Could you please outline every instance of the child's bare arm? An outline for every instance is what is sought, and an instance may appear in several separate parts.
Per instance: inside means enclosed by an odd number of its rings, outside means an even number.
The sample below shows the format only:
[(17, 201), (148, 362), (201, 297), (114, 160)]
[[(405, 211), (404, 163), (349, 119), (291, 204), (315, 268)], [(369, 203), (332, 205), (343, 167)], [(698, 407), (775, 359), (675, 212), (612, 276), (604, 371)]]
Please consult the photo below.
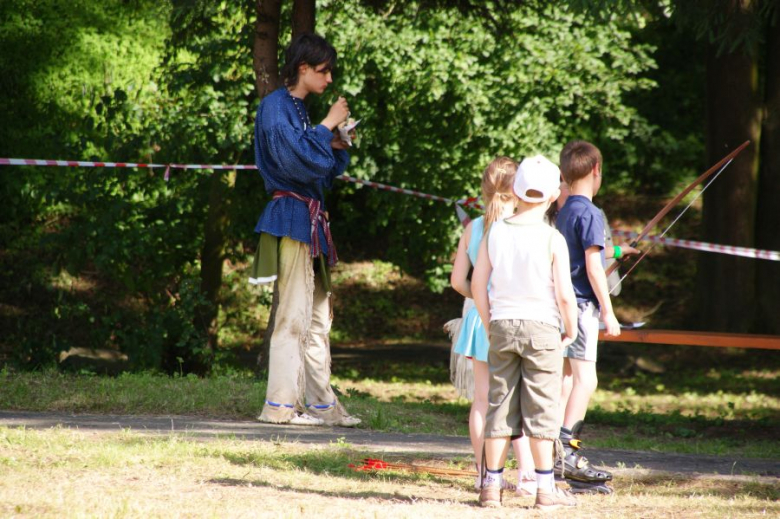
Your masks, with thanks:
[(565, 336), (561, 342), (564, 347), (570, 344), (576, 339), (578, 331), (577, 324), (577, 304), (570, 274), (570, 265), (568, 248), (564, 238), (560, 235), (555, 235), (553, 242), (553, 276), (555, 291), (556, 302), (562, 317), (565, 331)]
[(485, 329), (489, 331), (490, 315), (490, 311), (488, 293), (488, 284), (492, 271), (492, 266), (487, 249), (487, 237), (480, 244), (477, 263), (472, 276), (471, 289), (475, 305), (483, 322)]
[(451, 286), (459, 293), (465, 297), (472, 298), (471, 285), (468, 279), (468, 274), (471, 264), (468, 254), (468, 247), (470, 240), (472, 225), (470, 222), (460, 237), (456, 255), (451, 274)]
[(616, 336), (620, 335), (620, 328), (612, 308), (606, 276), (602, 263), (601, 257), (600, 248), (596, 246), (592, 246), (585, 250), (585, 262), (589, 280), (596, 296), (599, 302), (602, 319), (605, 325), (605, 334), (611, 336)]
[[(639, 254), (641, 251), (631, 246), (627, 243), (623, 243), (617, 246), (621, 249), (621, 256), (623, 256)], [(614, 245), (613, 247), (607, 247), (605, 250), (605, 257), (608, 259), (615, 257)]]

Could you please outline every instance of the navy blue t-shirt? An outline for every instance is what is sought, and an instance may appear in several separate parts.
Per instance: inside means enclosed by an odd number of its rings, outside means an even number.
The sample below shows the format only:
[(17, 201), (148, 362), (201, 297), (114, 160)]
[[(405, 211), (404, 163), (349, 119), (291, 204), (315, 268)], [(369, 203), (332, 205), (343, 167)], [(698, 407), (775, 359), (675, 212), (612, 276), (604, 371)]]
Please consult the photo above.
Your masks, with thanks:
[(556, 226), (558, 230), (564, 237), (568, 245), (572, 282), (578, 303), (590, 301), (598, 305), (598, 300), (588, 278), (585, 260), (585, 250), (593, 246), (598, 246), (601, 251), (602, 266), (605, 264), (604, 248), (605, 244), (605, 237), (604, 222), (600, 210), (586, 197), (579, 195), (570, 195), (561, 209), (556, 220)]

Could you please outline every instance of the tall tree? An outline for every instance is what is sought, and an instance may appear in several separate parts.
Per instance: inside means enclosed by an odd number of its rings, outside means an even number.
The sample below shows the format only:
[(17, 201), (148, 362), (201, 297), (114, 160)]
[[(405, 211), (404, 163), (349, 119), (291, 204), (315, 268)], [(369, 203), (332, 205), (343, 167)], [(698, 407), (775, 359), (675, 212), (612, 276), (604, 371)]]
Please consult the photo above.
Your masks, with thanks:
[[(254, 51), (254, 63), (273, 55), (273, 68), (275, 72), (273, 84), (274, 88), (268, 88), (272, 82), (267, 78), (263, 78), (262, 83), (265, 88), (261, 91), (258, 87), (258, 94), (261, 99), (278, 86), (278, 45), (281, 1), (267, 2), (258, 0), (257, 10), (258, 10), (257, 30)], [(313, 33), (315, 28), (316, 0), (293, 0), (292, 17), (292, 37), (305, 33)], [(263, 346), (258, 358), (258, 366), (261, 371), (267, 369), (271, 339), (274, 329), (275, 316), (279, 303), (277, 286), (274, 285), (273, 295), (268, 324), (264, 335)], [(261, 23), (264, 31), (267, 31), (268, 38), (262, 38), (260, 29)], [(256, 65), (255, 70), (258, 75), (257, 84), (262, 82)], [(275, 9), (270, 15), (262, 9)], [(271, 42), (271, 33), (276, 34)], [(274, 27), (270, 27), (271, 23), (275, 23)], [(263, 4), (277, 4), (263, 6)]]
[[(761, 142), (761, 162), (758, 186), (758, 196), (756, 216), (756, 246), (763, 249), (780, 251), (780, 233), (777, 228), (780, 223), (780, 147), (780, 21), (776, 18), (767, 24), (765, 62), (765, 101), (763, 109), (764, 117)], [(757, 260), (756, 283), (758, 288), (757, 308), (758, 329), (767, 333), (780, 334), (780, 320), (777, 316), (780, 305), (780, 262)]]
[(278, 87), (278, 46), (282, 1), (278, 0), (256, 0), (256, 14), (255, 31), (253, 47), (253, 66), (256, 77), (255, 81), (257, 96), (261, 99)]
[[(755, 244), (755, 218), (762, 101), (757, 48), (754, 44), (737, 46), (734, 50), (723, 51), (718, 42), (708, 42), (706, 70), (706, 139), (708, 163), (715, 163), (730, 150), (748, 139), (754, 144), (740, 154), (724, 173), (705, 191), (703, 211), (703, 239), (708, 242), (750, 247)], [(748, 331), (752, 324), (756, 291), (754, 260), (720, 254), (701, 254), (699, 258), (697, 289), (700, 326), (710, 330)], [(727, 30), (746, 32), (755, 21), (750, 3), (733, 0), (721, 6), (727, 13), (730, 26), (718, 28), (722, 33)]]
[(313, 33), (315, 28), (315, 22), (316, 0), (293, 0), (292, 21), (292, 34), (293, 38), (300, 34), (307, 33)]
[[(753, 143), (704, 194), (702, 240), (729, 245), (780, 249), (777, 228), (780, 218), (777, 197), (780, 193), (780, 128), (780, 78), (780, 60), (778, 46), (778, 2), (774, 0), (676, 0), (664, 6), (655, 0), (568, 0), (571, 7), (606, 19), (616, 12), (666, 17), (670, 12), (682, 30), (692, 31), (706, 47), (706, 124), (704, 129), (708, 163), (712, 164), (747, 138)], [(770, 332), (777, 333), (780, 327), (775, 316), (780, 305), (780, 293), (774, 288), (780, 286), (780, 266), (773, 262), (706, 253), (699, 256), (696, 289), (696, 312), (699, 327), (716, 330)]]

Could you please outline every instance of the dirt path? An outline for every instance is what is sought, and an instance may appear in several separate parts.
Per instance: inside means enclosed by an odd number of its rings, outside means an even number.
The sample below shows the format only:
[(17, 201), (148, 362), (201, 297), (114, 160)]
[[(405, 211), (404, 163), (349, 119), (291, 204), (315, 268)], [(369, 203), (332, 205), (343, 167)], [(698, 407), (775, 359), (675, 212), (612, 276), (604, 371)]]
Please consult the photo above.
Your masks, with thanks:
[[(372, 432), (360, 429), (286, 426), (264, 424), (252, 421), (226, 421), (184, 416), (73, 415), (62, 413), (51, 413), (0, 411), (0, 426), (42, 429), (59, 426), (93, 432), (114, 432), (126, 429), (149, 434), (180, 434), (196, 439), (207, 439), (222, 436), (238, 437), (248, 441), (286, 441), (304, 444), (320, 444), (332, 442), (347, 442), (359, 450), (370, 451), (374, 457), (381, 454), (428, 456), (432, 458), (448, 458), (469, 456), (471, 448), (467, 437)], [(773, 460), (753, 459), (608, 449), (589, 449), (588, 456), (593, 463), (606, 467), (618, 474), (622, 472), (647, 472), (682, 473), (707, 477), (757, 477), (780, 483), (780, 462)]]

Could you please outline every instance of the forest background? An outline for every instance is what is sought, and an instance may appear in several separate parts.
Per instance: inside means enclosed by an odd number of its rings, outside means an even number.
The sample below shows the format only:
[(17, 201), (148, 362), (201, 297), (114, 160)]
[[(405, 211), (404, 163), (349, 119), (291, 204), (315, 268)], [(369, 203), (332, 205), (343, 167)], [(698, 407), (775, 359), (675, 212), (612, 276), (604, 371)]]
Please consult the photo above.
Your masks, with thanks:
[[(493, 156), (543, 153), (554, 159), (566, 141), (582, 137), (603, 150), (605, 182), (599, 202), (614, 220), (626, 221), (665, 201), (745, 139), (752, 144), (705, 193), (703, 205), (693, 210), (679, 237), (780, 251), (780, 57), (777, 10), (773, 1), (470, 2), (466, 0), (241, 2), (120, 0), (4, 0), (0, 14), (0, 157), (169, 163), (253, 164), (253, 117), (260, 98), (274, 83), (276, 63), (293, 32), (313, 27), (340, 50), (333, 89), (308, 104), (314, 121), (322, 117), (337, 92), (348, 97), (353, 115), (363, 120), (348, 175), (457, 199), (478, 194), (481, 171)], [(258, 351), (272, 299), (268, 291), (250, 290), (243, 272), (255, 248), (254, 223), (268, 197), (257, 172), (176, 170), (167, 183), (161, 170), (4, 167), (0, 171), (0, 348), (5, 362), (32, 369), (53, 365), (61, 352), (77, 347), (123, 352), (130, 369), (207, 372), (228, 362), (238, 351)], [(459, 313), (459, 300), (447, 286), (450, 263), (460, 230), (453, 206), (344, 183), (339, 183), (327, 199), (343, 268), (335, 277), (352, 297), (338, 298), (334, 341), (398, 334), (425, 339), (439, 334), (442, 321)], [(780, 263), (701, 253), (676, 256), (662, 270), (643, 264), (651, 274), (638, 287), (650, 308), (666, 303), (674, 312), (649, 317), (649, 323), (697, 329), (780, 334)], [(359, 282), (358, 261), (374, 265), (367, 287), (384, 283), (404, 297), (377, 291), (349, 292), (349, 284)], [(426, 322), (394, 331), (388, 322), (419, 323), (424, 313)]]

